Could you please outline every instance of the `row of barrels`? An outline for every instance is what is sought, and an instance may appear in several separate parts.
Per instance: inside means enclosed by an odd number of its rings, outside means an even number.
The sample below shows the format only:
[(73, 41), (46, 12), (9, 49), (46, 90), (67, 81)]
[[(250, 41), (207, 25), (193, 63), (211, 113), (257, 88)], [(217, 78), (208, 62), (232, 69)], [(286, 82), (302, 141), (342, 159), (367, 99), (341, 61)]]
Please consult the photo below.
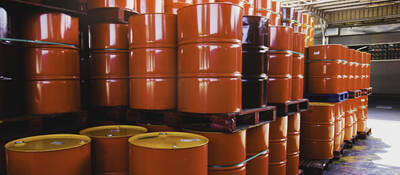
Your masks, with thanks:
[(318, 94), (332, 94), (369, 88), (370, 82), (370, 74), (371, 54), (348, 48), (342, 45), (322, 45), (318, 46), (313, 46), (308, 48), (307, 66), (308, 74), (308, 92)]
[(358, 132), (364, 132), (367, 126), (368, 104), (368, 96), (363, 96), (358, 98), (352, 99), (337, 103), (326, 103), (314, 102), (310, 103), (310, 109), (302, 114), (303, 118), (301, 120), (301, 127), (300, 152), (303, 157), (309, 159), (321, 159), (328, 160), (334, 158), (334, 151), (341, 151), (341, 147), (344, 143), (344, 141), (352, 141), (353, 138), (356, 137)]

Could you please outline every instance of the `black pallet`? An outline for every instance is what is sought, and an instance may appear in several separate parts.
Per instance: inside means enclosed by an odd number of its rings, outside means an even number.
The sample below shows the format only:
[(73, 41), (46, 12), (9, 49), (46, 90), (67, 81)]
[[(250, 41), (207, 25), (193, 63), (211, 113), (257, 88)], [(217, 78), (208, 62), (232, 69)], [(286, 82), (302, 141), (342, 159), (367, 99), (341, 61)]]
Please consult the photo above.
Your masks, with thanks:
[(334, 151), (334, 156), (333, 160), (339, 160), (342, 156), (344, 152), (344, 144), (340, 146), (340, 150), (338, 151)]
[(134, 110), (128, 110), (127, 117), (127, 122), (132, 122), (145, 124), (149, 124), (166, 125), (177, 128), (183, 128), (201, 131), (209, 131), (218, 132), (233, 133), (241, 130), (250, 128), (258, 126), (275, 120), (276, 114), (276, 108), (273, 106), (266, 106), (268, 107), (249, 109), (245, 109), (239, 112), (234, 113), (214, 114), (199, 114), (189, 113), (170, 111), (156, 111)]
[(309, 107), (309, 100), (307, 99), (301, 99), (299, 100), (291, 101), (284, 103), (273, 103), (267, 104), (271, 106), (276, 106), (277, 110), (277, 116), (279, 117), (293, 115), (297, 113), (307, 111)]
[(362, 92), (361, 90), (357, 90), (353, 91), (349, 91), (349, 99), (352, 99), (357, 98), (361, 96)]
[(350, 140), (345, 140), (344, 145), (344, 149), (351, 149), (352, 148), (354, 143), (354, 139)]
[(369, 95), (373, 94), (372, 93), (372, 87), (364, 89), (361, 89), (362, 93), (361, 91), (362, 95), (362, 96)]
[(102, 8), (92, 9), (88, 11), (87, 19), (86, 19), (88, 23), (92, 23), (90, 24), (103, 22), (118, 23), (127, 24), (130, 16), (133, 15), (138, 14), (138, 13), (134, 11), (129, 9), (113, 7), (114, 8)]
[(89, 109), (89, 120), (92, 121), (108, 121), (121, 122), (126, 120), (126, 116), (127, 106), (117, 106), (113, 107), (96, 107)]
[[(2, 0), (1, 2), (0, 0), (0, 5), (14, 8), (19, 9), (29, 9), (29, 10), (33, 9), (51, 11), (61, 12), (75, 16), (86, 16), (86, 12), (82, 10), (85, 7), (78, 7), (81, 9), (73, 9), (66, 7), (62, 7), (58, 5), (44, 4), (46, 3), (41, 2), (37, 2), (26, 0)], [(82, 5), (87, 4), (84, 2), (80, 2), (83, 0), (67, 0), (69, 1), (64, 1), (61, 3), (66, 3), (70, 4), (75, 3), (82, 3)], [(72, 1), (77, 1), (75, 2)]]
[(349, 97), (349, 93), (347, 92), (342, 92), (344, 93), (330, 94), (316, 94), (310, 93), (304, 94), (305, 98), (307, 98), (312, 102), (341, 102), (347, 100)]
[(300, 159), (300, 167), (304, 172), (304, 174), (309, 175), (323, 175), (325, 170), (327, 170), (330, 162), (332, 161), (328, 160), (314, 160), (304, 159)]
[(368, 139), (366, 138), (372, 134), (372, 129), (370, 128), (366, 128), (366, 130), (362, 132), (358, 132), (357, 135), (357, 139), (363, 139), (361, 140)]

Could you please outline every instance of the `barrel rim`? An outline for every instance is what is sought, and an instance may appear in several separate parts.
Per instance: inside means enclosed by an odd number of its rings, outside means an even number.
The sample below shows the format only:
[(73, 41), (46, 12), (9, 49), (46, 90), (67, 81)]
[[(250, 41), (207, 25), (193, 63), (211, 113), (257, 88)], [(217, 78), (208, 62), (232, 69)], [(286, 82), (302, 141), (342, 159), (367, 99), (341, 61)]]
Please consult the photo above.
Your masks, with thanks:
[[(70, 134), (47, 134), (49, 135), (44, 135), (32, 136), (13, 140), (5, 144), (4, 148), (8, 151), (22, 152), (29, 153), (35, 153), (46, 152), (59, 151), (71, 149), (80, 147), (86, 145), (90, 143), (92, 139), (89, 137), (84, 135)], [(23, 143), (29, 141), (46, 140), (46, 138), (50, 139), (63, 138), (80, 139), (81, 143), (77, 145), (73, 146), (70, 146), (62, 148), (45, 149), (41, 150), (28, 150), (14, 149), (12, 146), (17, 143)]]
[(179, 15), (180, 11), (181, 11), (186, 8), (197, 6), (202, 6), (216, 4), (229, 5), (238, 7), (242, 9), (244, 8), (239, 5), (235, 4), (234, 4), (230, 2), (210, 2), (206, 3), (194, 4), (187, 6), (183, 7), (179, 9), (178, 8), (177, 15)]
[[(121, 138), (135, 136), (132, 134), (122, 135), (114, 136), (116, 135), (108, 136), (104, 136), (90, 135), (89, 132), (101, 130), (112, 129), (123, 128), (130, 129), (134, 130), (133, 129), (140, 131), (144, 131), (142, 132), (145, 133), (149, 130), (146, 128), (141, 126), (129, 125), (105, 125), (103, 126), (98, 126), (84, 129), (79, 132), (81, 135), (85, 135), (92, 138)], [(136, 133), (135, 135), (137, 135)]]
[[(176, 150), (185, 149), (196, 148), (201, 147), (208, 144), (209, 143), (209, 139), (208, 138), (198, 134), (189, 133), (185, 132), (153, 132), (149, 133), (139, 134), (138, 135), (130, 137), (128, 141), (130, 144), (135, 146), (145, 148), (159, 150)], [(135, 142), (136, 140), (148, 137), (152, 137), (162, 135), (167, 135), (169, 134), (175, 136), (190, 136), (194, 138), (198, 138), (203, 139), (203, 143), (192, 146), (186, 146), (178, 148), (166, 147), (161, 147), (149, 146), (138, 144)]]

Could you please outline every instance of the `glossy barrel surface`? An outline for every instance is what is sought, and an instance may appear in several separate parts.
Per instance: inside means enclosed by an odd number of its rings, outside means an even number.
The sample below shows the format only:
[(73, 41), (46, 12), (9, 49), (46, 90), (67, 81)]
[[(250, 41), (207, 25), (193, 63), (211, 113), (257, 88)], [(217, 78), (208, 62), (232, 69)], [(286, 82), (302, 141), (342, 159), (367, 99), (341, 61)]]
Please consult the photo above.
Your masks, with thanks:
[(161, 13), (165, 13), (165, 8), (164, 3), (166, 3), (162, 0), (136, 0), (135, 3), (137, 12), (138, 12), (141, 14)]
[(242, 77), (242, 109), (251, 108), (265, 107), (267, 103), (267, 83), (268, 79), (266, 77), (254, 78), (250, 78)]
[(50, 42), (63, 43), (68, 44), (79, 45), (79, 21), (77, 17), (73, 17), (63, 13), (41, 12), (39, 13), (34, 13), (30, 15), (25, 16), (23, 21), (23, 25), (25, 28), (22, 32), (22, 38), (29, 40), (34, 40)]
[(308, 58), (311, 59), (343, 59), (344, 55), (344, 47), (341, 45), (321, 45), (319, 46), (313, 46), (308, 48)]
[(268, 103), (284, 103), (291, 100), (292, 96), (292, 79), (291, 77), (281, 78), (269, 77), (268, 80), (267, 86), (268, 92), (275, 92), (273, 93), (267, 93), (267, 99)]
[(165, 2), (164, 0), (165, 9), (165, 13), (170, 14), (177, 14), (179, 9), (181, 9), (181, 8), (186, 6), (191, 5), (193, 4), (193, 0), (166, 0)]
[(128, 24), (103, 23), (99, 23), (95, 24), (91, 24), (90, 27), (90, 33), (89, 48), (93, 50), (104, 49), (127, 49), (129, 48), (128, 41), (129, 32), (129, 28)]
[(124, 8), (132, 10), (136, 10), (136, 6), (134, 2), (136, 1), (126, 0), (88, 0), (87, 3), (88, 9), (105, 8), (111, 8), (113, 7)]
[(269, 70), (268, 68), (268, 75), (270, 76), (282, 78), (289, 77), (292, 75), (293, 69), (292, 64), (293, 66), (293, 54), (289, 52), (268, 52), (267, 57)]
[(112, 51), (105, 50), (101, 51), (95, 51), (91, 52), (90, 62), (90, 77), (91, 79), (108, 78), (128, 78), (129, 72), (129, 52), (127, 51)]
[(128, 106), (129, 102), (129, 79), (127, 78), (120, 78), (112, 79), (114, 78), (103, 79), (99, 78), (101, 79), (93, 79), (89, 80), (90, 96), (90, 104), (94, 107), (100, 107), (121, 106)]
[(293, 29), (292, 27), (284, 26), (270, 26), (269, 29), (269, 41), (268, 39), (269, 44), (268, 45), (270, 50), (293, 50)]
[(242, 18), (243, 22), (242, 27), (243, 25), (243, 29), (242, 44), (245, 45), (266, 46), (268, 39), (268, 19), (264, 17), (260, 16), (243, 16)]

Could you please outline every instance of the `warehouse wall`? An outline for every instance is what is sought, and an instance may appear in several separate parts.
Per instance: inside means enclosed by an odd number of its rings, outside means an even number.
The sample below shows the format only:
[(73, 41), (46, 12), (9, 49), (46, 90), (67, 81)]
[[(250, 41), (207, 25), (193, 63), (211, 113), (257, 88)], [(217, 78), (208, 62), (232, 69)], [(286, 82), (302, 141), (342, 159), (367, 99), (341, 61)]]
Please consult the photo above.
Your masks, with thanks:
[(371, 85), (374, 89), (373, 90), (374, 94), (393, 94), (400, 95), (400, 60), (381, 60), (377, 61), (372, 61), (371, 66)]

